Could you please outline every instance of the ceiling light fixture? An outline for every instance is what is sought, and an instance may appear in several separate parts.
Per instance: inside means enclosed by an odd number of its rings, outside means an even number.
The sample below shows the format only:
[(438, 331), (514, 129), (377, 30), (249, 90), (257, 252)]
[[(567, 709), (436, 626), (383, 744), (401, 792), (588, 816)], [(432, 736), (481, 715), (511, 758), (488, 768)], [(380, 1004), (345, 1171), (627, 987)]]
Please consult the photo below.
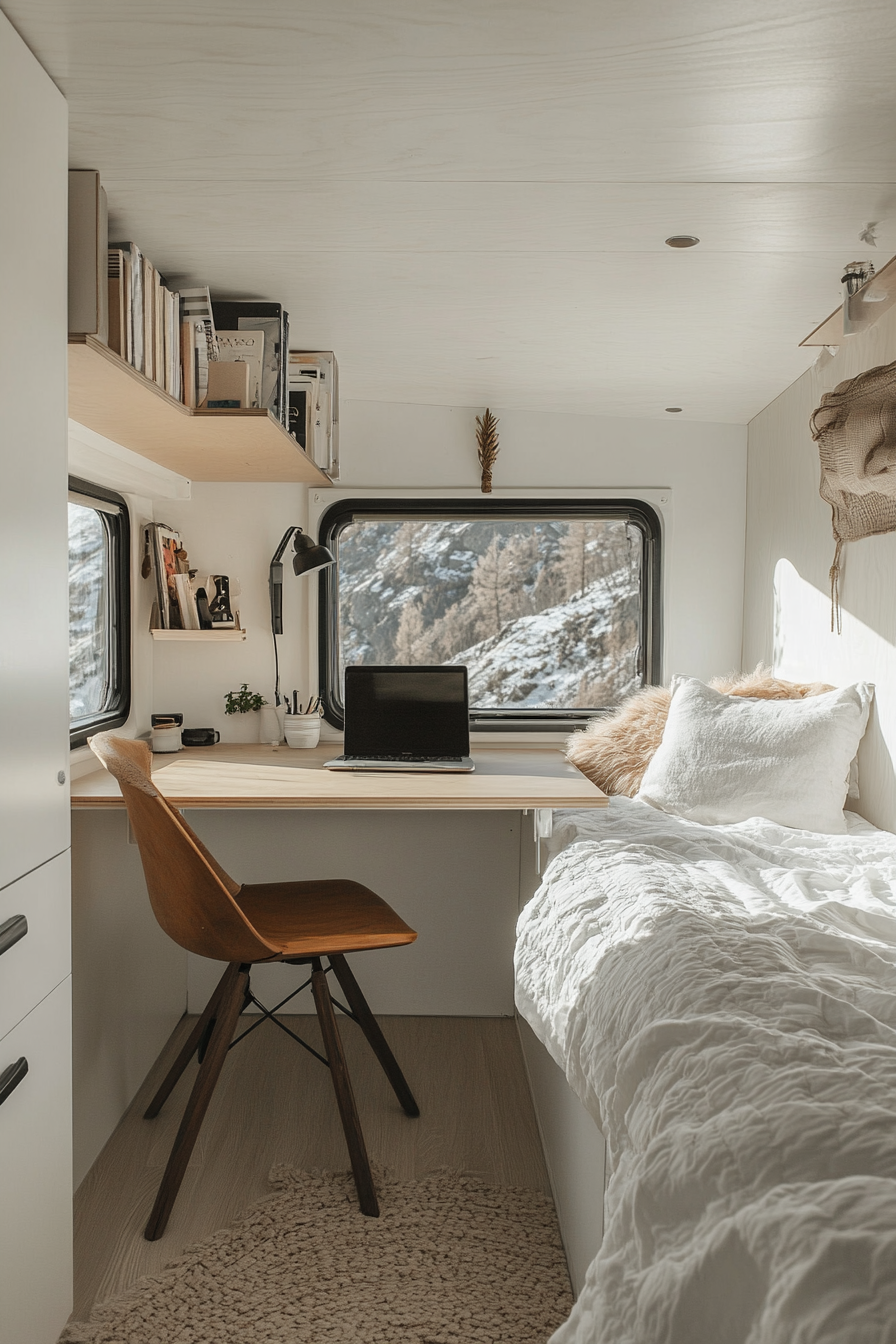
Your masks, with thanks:
[(668, 413), (681, 413), (683, 408), (679, 407), (668, 407), (664, 409)]
[(700, 240), (698, 237), (691, 235), (674, 235), (665, 239), (665, 244), (671, 248), (680, 249), (690, 248), (699, 244)]

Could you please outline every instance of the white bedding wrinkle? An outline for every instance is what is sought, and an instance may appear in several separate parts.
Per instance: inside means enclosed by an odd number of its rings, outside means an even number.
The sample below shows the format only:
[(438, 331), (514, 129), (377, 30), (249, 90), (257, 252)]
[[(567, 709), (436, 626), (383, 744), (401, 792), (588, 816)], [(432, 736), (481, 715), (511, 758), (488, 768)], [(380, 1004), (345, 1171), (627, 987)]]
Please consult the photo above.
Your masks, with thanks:
[(715, 828), (676, 818), (635, 800), (614, 797), (605, 813), (558, 813), (544, 884), (520, 916), (516, 960), (518, 1006), (605, 1133), (609, 1163), (604, 1242), (570, 1319), (553, 1337), (556, 1344), (894, 1344), (896, 1334), (896, 838), (855, 819), (840, 836), (792, 830), (758, 819)]

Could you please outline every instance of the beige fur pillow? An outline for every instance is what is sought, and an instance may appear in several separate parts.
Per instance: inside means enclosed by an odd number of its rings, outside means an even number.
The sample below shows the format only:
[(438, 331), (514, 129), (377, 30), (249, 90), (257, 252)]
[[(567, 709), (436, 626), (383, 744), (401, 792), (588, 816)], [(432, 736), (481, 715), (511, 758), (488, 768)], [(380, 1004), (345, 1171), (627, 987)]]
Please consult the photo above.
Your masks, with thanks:
[[(644, 773), (662, 738), (671, 697), (670, 689), (663, 687), (647, 687), (627, 699), (614, 713), (592, 720), (585, 729), (572, 735), (567, 741), (566, 758), (605, 793), (633, 797), (638, 791)], [(754, 672), (726, 678), (714, 678), (707, 684), (721, 693), (749, 698), (770, 699), (800, 699), (828, 692), (835, 688), (821, 683), (803, 684), (784, 681), (773, 676), (770, 669), (759, 664)]]

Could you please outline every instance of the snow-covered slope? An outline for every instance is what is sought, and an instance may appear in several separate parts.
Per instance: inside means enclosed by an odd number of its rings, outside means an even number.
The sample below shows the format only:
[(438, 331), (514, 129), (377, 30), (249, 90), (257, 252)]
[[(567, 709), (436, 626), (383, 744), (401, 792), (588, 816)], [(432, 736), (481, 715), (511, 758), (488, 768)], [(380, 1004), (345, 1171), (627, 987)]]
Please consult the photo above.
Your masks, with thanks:
[(339, 606), (343, 663), (465, 663), (470, 670), (473, 706), (596, 707), (614, 704), (639, 685), (639, 631), (640, 538), (622, 522), (611, 520), (484, 521), (458, 520), (361, 521), (344, 530), (339, 539)]

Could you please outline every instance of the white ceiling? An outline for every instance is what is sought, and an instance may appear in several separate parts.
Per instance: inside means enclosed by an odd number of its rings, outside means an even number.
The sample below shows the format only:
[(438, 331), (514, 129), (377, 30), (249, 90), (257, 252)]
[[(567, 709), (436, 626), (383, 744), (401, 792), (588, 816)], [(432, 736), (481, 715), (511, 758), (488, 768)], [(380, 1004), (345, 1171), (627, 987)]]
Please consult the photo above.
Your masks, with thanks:
[[(238, 0), (2, 0), (3, 9), (70, 101), (72, 167), (98, 167), (108, 193), (113, 236), (134, 238), (167, 276), (210, 283), (213, 293), (281, 300), (289, 310), (294, 347), (336, 349), (344, 397), (651, 417), (673, 404), (695, 419), (745, 423), (815, 358), (797, 343), (840, 302), (842, 265), (873, 253), (857, 239), (865, 222), (879, 220), (879, 263), (896, 252), (896, 15), (890, 0), (554, 0)], [(693, 251), (671, 251), (663, 239), (682, 231), (702, 238)]]

